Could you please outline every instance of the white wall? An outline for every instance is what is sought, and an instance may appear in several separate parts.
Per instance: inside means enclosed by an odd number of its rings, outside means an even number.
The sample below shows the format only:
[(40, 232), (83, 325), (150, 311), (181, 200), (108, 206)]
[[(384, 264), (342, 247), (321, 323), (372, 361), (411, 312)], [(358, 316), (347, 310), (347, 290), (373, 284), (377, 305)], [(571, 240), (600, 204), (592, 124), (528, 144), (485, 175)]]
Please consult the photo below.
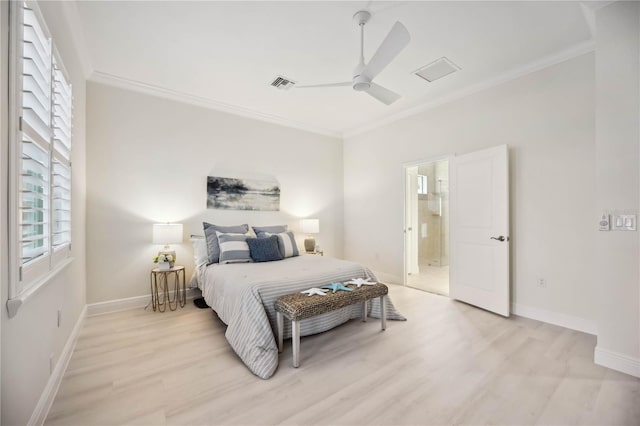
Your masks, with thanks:
[[(299, 231), (299, 217), (316, 217), (320, 219), (320, 234), (315, 238), (330, 256), (342, 257), (343, 180), (342, 163), (342, 141), (331, 138), (101, 84), (90, 82), (88, 86), (88, 140), (87, 159), (88, 211), (88, 303), (99, 302), (149, 294), (149, 272), (153, 265), (151, 259), (160, 247), (151, 244), (152, 223), (171, 221), (185, 224), (185, 235), (202, 233), (202, 220), (219, 224), (239, 224), (262, 225), (287, 223), (293, 231)], [(235, 211), (206, 209), (206, 177), (216, 175), (245, 177), (274, 176), (281, 185), (281, 212)], [(190, 242), (186, 239), (177, 249), (178, 263), (187, 266), (187, 280), (193, 268)]]
[[(518, 310), (536, 317), (595, 332), (593, 227), (594, 223), (595, 169), (594, 146), (594, 54), (587, 54), (462, 99), (347, 139), (344, 151), (345, 187), (345, 257), (368, 264), (384, 278), (401, 284), (403, 279), (403, 163), (432, 159), (456, 153), (461, 154), (502, 144), (510, 146), (512, 299)], [(547, 279), (547, 288), (536, 287), (537, 276)], [(375, 214), (362, 214), (363, 206)]]
[[(596, 121), (596, 151), (597, 193), (596, 216), (602, 212), (638, 214), (640, 205), (640, 6), (637, 2), (616, 2), (596, 12), (596, 94), (597, 98)], [(640, 377), (640, 238), (637, 232), (598, 232), (596, 238), (598, 298), (598, 342), (596, 352), (596, 362)]]
[[(72, 81), (74, 94), (73, 149), (72, 157), (73, 165), (72, 193), (73, 249), (74, 262), (46, 284), (44, 288), (25, 302), (14, 318), (8, 318), (6, 304), (8, 296), (7, 259), (7, 238), (2, 238), (1, 260), (2, 278), (2, 362), (2, 425), (24, 425), (29, 420), (50, 377), (49, 357), (52, 352), (56, 363), (85, 305), (85, 93), (85, 82), (72, 37), (68, 30), (69, 26), (60, 11), (60, 5), (56, 2), (42, 2), (40, 6)], [(4, 61), (8, 54), (7, 33), (3, 30), (8, 27), (7, 2), (1, 2), (2, 14), (1, 54)], [(6, 182), (8, 141), (6, 131), (1, 132), (2, 181)], [(3, 184), (2, 191), (2, 235), (5, 235), (7, 195)], [(7, 93), (3, 84), (2, 93), (2, 124), (6, 122)], [(62, 310), (62, 327), (57, 327), (57, 310)], [(7, 71), (3, 66), (1, 81), (8, 82)]]

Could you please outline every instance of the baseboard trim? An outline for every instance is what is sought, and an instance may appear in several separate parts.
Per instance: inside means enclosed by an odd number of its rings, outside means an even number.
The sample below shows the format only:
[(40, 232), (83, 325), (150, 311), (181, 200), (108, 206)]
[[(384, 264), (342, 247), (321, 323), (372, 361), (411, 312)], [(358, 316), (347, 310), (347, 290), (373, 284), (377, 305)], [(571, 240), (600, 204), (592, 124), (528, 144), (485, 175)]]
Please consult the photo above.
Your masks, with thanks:
[(373, 272), (379, 281), (384, 283), (391, 284), (403, 285), (403, 281), (401, 277), (397, 277), (397, 276), (380, 271), (376, 271), (375, 270), (371, 271)]
[[(143, 308), (150, 304), (151, 298), (151, 294), (145, 295), (94, 303), (87, 305), (87, 316), (93, 316), (139, 308)], [(200, 290), (193, 288), (189, 288), (187, 291), (187, 299), (190, 300), (200, 296)]]
[(511, 313), (520, 316), (564, 327), (570, 329), (594, 335), (597, 335), (597, 325), (595, 321), (590, 320), (583, 318), (559, 313), (532, 307), (514, 303), (511, 306)]
[(640, 378), (640, 359), (631, 357), (623, 354), (596, 346), (594, 354), (594, 363), (614, 370)]
[(83, 308), (73, 329), (69, 336), (56, 365), (51, 375), (27, 424), (30, 426), (39, 426), (43, 424), (47, 417), (59, 388), (75, 348), (87, 311), (86, 304)]

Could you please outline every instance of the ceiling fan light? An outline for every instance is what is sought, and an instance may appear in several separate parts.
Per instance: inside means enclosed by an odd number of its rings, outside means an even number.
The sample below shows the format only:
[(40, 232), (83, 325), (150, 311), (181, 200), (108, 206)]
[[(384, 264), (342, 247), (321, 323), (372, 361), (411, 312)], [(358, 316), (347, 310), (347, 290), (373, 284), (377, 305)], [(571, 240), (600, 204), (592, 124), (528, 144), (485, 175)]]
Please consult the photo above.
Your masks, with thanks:
[(372, 85), (368, 82), (355, 82), (353, 85), (353, 89), (357, 91), (364, 91), (368, 90), (371, 86)]
[(352, 86), (354, 90), (359, 91), (367, 91), (371, 86), (371, 80), (367, 78), (367, 77), (361, 74), (357, 74), (354, 78), (352, 82)]

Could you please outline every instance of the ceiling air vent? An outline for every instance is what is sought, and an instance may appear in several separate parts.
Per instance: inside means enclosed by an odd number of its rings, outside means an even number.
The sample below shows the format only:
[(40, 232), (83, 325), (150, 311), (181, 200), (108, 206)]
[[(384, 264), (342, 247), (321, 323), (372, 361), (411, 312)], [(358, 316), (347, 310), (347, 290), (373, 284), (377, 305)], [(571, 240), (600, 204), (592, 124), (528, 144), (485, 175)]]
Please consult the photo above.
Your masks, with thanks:
[(422, 67), (414, 72), (414, 74), (420, 77), (429, 82), (432, 82), (461, 69), (448, 59), (446, 57), (442, 57)]
[(287, 90), (294, 86), (295, 82), (292, 80), (285, 77), (279, 76), (278, 76), (271, 82), (271, 86), (275, 87), (278, 89), (283, 90)]

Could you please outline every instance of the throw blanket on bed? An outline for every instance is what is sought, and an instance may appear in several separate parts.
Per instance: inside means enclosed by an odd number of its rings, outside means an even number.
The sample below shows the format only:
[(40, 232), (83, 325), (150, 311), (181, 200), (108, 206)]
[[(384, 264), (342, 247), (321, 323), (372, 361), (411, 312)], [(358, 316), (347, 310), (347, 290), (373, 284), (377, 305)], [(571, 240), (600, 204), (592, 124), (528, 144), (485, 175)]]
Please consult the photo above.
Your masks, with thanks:
[[(303, 255), (273, 262), (234, 264), (214, 264), (198, 271), (199, 286), (207, 303), (228, 326), (225, 336), (234, 350), (251, 371), (261, 378), (266, 379), (273, 375), (278, 365), (278, 352), (273, 330), (276, 330), (276, 312), (274, 306), (275, 300), (283, 295), (329, 284), (335, 282), (343, 282), (357, 277), (376, 280), (375, 276), (368, 268), (353, 262), (311, 255)], [(301, 336), (315, 334), (328, 330), (353, 318), (362, 317), (362, 306), (358, 304), (301, 321)], [(397, 312), (388, 296), (386, 297), (388, 319), (405, 320), (403, 316)], [(380, 318), (380, 299), (373, 299), (369, 304), (370, 316)], [(291, 337), (291, 324), (285, 320), (284, 338)]]

